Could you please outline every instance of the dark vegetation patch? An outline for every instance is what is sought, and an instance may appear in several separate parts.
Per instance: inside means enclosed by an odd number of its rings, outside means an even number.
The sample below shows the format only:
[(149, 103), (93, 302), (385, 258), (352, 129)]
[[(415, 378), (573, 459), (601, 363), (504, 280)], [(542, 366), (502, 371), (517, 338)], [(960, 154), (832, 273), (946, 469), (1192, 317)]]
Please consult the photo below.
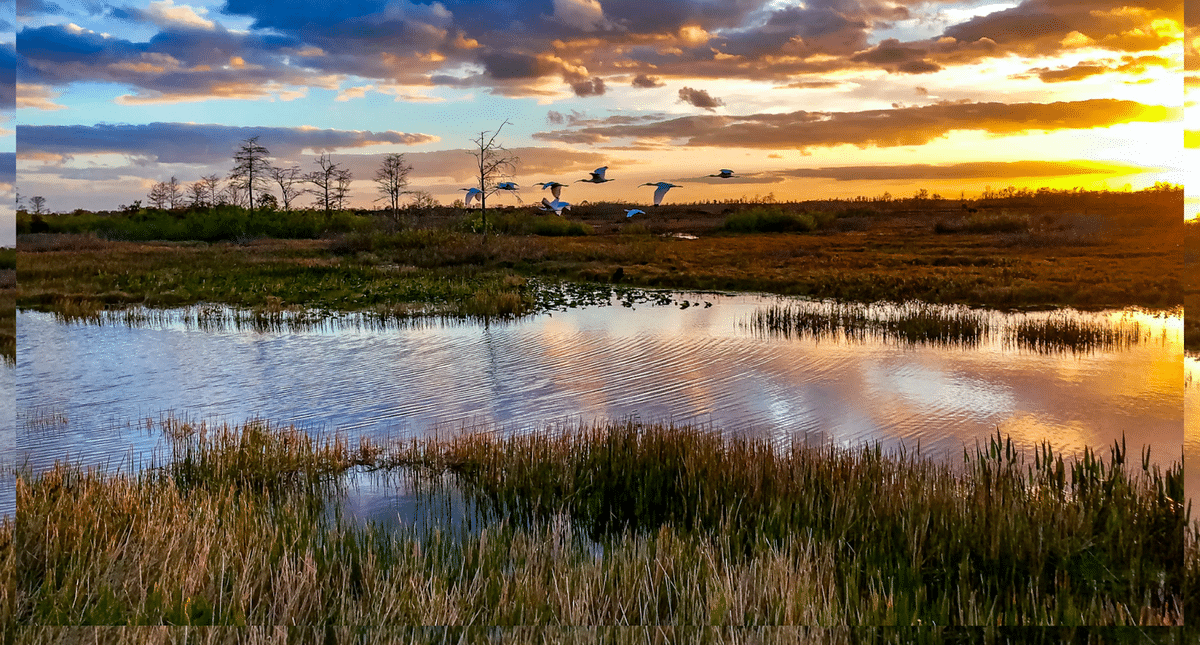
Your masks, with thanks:
[[(1104, 460), (1089, 450), (1071, 460), (1042, 446), (1029, 455), (999, 436), (965, 454), (958, 464), (872, 446), (777, 445), (763, 439), (725, 435), (717, 430), (626, 422), (506, 436), (486, 431), (383, 445), (256, 423), (234, 428), (165, 422), (171, 460), (137, 474), (110, 473), (62, 464), (20, 477), (17, 521), (0, 524), (0, 548), (20, 536), (20, 549), (5, 548), (0, 563), (14, 593), (1, 609), (9, 625), (461, 624), (694, 624), (1179, 625), (1199, 593), (1198, 525), (1185, 515), (1182, 464), (1161, 469), (1116, 443)], [(428, 510), (461, 517), (459, 527), (382, 529), (339, 522), (329, 510), (344, 493), (344, 476), (351, 468), (383, 470), (404, 479)], [(451, 509), (451, 489), (464, 501)]]
[[(1183, 257), (1177, 250), (1184, 225), (1172, 208), (1182, 195), (1149, 193), (1062, 196), (1023, 211), (1018, 199), (979, 202), (976, 217), (1005, 211), (1030, 223), (1024, 231), (943, 235), (931, 231), (954, 210), (939, 202), (814, 202), (795, 204), (661, 206), (629, 219), (623, 214), (629, 203), (579, 204), (561, 218), (528, 207), (488, 209), (489, 234), (470, 231), (479, 214), (438, 206), (393, 219), (382, 213), (344, 213), (350, 231), (320, 230), (320, 239), (287, 241), (239, 236), (234, 242), (189, 241), (132, 243), (108, 240), (103, 232), (21, 235), (19, 305), (61, 310), (139, 305), (164, 306), (216, 302), (245, 307), (264, 306), (271, 295), (287, 307), (313, 307), (344, 311), (411, 304), (423, 294), (432, 299), (430, 313), (477, 312), (494, 302), (505, 312), (530, 311), (520, 285), (529, 279), (608, 282), (650, 288), (753, 291), (863, 302), (922, 300), (926, 302), (1011, 307), (1120, 307), (1133, 305), (1167, 309), (1183, 305)], [(721, 233), (727, 221), (744, 221), (747, 227), (809, 229), (811, 234)], [(178, 273), (183, 262), (196, 266), (199, 282)], [(318, 284), (287, 283), (290, 274)]]
[(838, 219), (834, 213), (821, 211), (797, 212), (777, 207), (763, 206), (740, 210), (728, 216), (720, 230), (737, 233), (755, 233), (808, 232), (829, 227)]

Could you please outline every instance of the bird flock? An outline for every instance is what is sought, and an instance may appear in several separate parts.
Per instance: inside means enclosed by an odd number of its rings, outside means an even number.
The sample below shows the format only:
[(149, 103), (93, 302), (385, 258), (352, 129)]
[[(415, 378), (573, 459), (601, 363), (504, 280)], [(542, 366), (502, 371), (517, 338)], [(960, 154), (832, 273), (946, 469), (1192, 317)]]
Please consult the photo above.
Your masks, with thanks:
[[(542, 198), (540, 209), (544, 211), (551, 211), (560, 216), (572, 207), (570, 203), (562, 200), (562, 190), (569, 185), (553, 181), (532, 184), (550, 191), (553, 199)], [(640, 186), (652, 186), (657, 187), (653, 194), (654, 206), (659, 206), (667, 192), (672, 188), (678, 188), (682, 186), (663, 181), (658, 182), (648, 182)], [(588, 178), (576, 180), (575, 184), (580, 182), (598, 184), (614, 181), (606, 176), (608, 165), (593, 170)], [(482, 204), (483, 192), (478, 188), (461, 188), (467, 193), (465, 203), (469, 208), (475, 199), (479, 199)], [(496, 184), (496, 189), (512, 192), (520, 200), (516, 182), (507, 181)], [(726, 179), (737, 177), (731, 169), (722, 169), (716, 174), (711, 174), (707, 177)], [(626, 209), (625, 213), (627, 219), (646, 212), (639, 209)]]

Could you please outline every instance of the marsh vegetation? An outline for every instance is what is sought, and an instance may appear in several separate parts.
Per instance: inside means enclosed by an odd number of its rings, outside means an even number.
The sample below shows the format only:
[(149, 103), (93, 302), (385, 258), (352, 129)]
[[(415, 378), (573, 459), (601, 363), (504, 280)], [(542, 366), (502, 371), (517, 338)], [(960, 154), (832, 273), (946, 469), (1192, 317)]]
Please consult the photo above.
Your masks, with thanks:
[(825, 338), (852, 341), (879, 338), (909, 343), (925, 343), (942, 345), (973, 346), (997, 338), (1007, 345), (1040, 352), (1080, 352), (1120, 350), (1149, 339), (1152, 333), (1135, 320), (1085, 317), (1076, 312), (1064, 311), (1048, 314), (1023, 314), (1002, 316), (976, 309), (911, 302), (893, 306), (866, 305), (853, 303), (803, 301), (758, 308), (744, 325), (757, 333), (787, 337)]
[[(996, 203), (1029, 225), (1021, 231), (935, 233), (936, 224), (961, 213), (938, 203), (832, 203), (666, 206), (626, 223), (621, 204), (581, 205), (571, 212), (570, 221), (513, 208), (491, 210), (489, 237), (473, 231), (477, 215), (453, 209), (433, 209), (398, 223), (387, 216), (345, 214), (359, 224), (321, 232), (322, 239), (272, 240), (255, 235), (234, 237), (235, 242), (167, 242), (149, 226), (143, 242), (118, 241), (97, 224), (67, 226), (73, 220), (102, 217), (94, 214), (46, 217), (48, 230), (79, 233), (21, 235), (18, 306), (75, 314), (133, 306), (172, 307), (211, 302), (245, 308), (301, 308), (349, 311), (388, 308), (416, 315), (519, 315), (538, 309), (525, 284), (532, 278), (689, 290), (752, 291), (865, 303), (910, 301), (1004, 308), (1071, 306), (1088, 308), (1138, 306), (1166, 309), (1183, 304), (1183, 257), (1176, 250), (1183, 225), (1169, 203), (1174, 194), (1136, 193), (1081, 197), (1087, 212), (1074, 211), (1070, 202), (1046, 204)], [(819, 224), (808, 233), (722, 232), (729, 222), (798, 218)], [(669, 233), (686, 233), (699, 239), (678, 239)]]
[[(1195, 526), (1186, 524), (1180, 464), (1162, 471), (1117, 443), (1104, 460), (1090, 451), (1067, 459), (1043, 447), (1029, 463), (1003, 436), (970, 451), (954, 466), (911, 453), (887, 454), (875, 446), (782, 445), (703, 429), (629, 423), (562, 428), (504, 437), (482, 431), (384, 444), (324, 437), (259, 422), (237, 427), (176, 423), (161, 428), (173, 446), (158, 466), (135, 473), (101, 472), (64, 464), (19, 478), (15, 547), (12, 617), (23, 624), (328, 625), (360, 624), (523, 625), (866, 625), (1181, 624), (1184, 605), (1196, 600)], [(349, 468), (407, 469), (425, 480), (431, 505), (447, 480), (479, 504), (473, 523), (455, 528), (391, 529), (350, 524), (327, 512)]]

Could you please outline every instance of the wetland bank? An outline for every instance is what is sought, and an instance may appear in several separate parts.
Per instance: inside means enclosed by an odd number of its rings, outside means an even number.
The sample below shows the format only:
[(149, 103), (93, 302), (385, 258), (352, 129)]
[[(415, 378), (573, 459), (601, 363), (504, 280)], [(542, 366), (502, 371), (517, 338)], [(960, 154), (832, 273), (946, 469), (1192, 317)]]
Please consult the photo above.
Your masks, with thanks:
[[(1128, 445), (1095, 434), (1066, 450), (1042, 442), (1070, 424), (1036, 418), (1016, 440), (987, 431), (944, 451), (879, 440), (879, 434), (829, 436), (743, 431), (736, 420), (805, 419), (805, 407), (780, 396), (720, 419), (628, 417), (626, 408), (571, 420), (570, 406), (585, 407), (604, 379), (576, 369), (569, 377), (587, 385), (539, 423), (536, 412), (460, 421), (436, 432), (348, 432), (339, 410), (317, 424), (216, 395), (113, 414), (118, 424), (153, 417), (149, 426), (123, 432), (161, 442), (152, 467), (99, 469), (40, 460), (17, 481), (18, 514), (15, 619), (26, 624), (748, 624), (881, 625), (1178, 624), (1195, 598), (1195, 526), (1188, 525), (1180, 454), (1131, 434), (1145, 424), (1115, 415), (1104, 425), (1131, 428)], [(18, 256), (20, 327), (45, 335), (98, 334), (133, 363), (147, 333), (160, 334), (164, 348), (203, 334), (262, 357), (253, 378), (294, 389), (277, 357), (330, 342), (328, 356), (344, 354), (349, 331), (322, 332), (322, 323), (360, 315), (359, 352), (336, 367), (349, 379), (420, 378), (364, 359), (427, 325), (448, 332), (447, 352), (473, 345), (494, 394), (531, 350), (521, 321), (577, 323), (547, 342), (565, 371), (587, 350), (588, 311), (638, 323), (621, 338), (644, 340), (647, 328), (725, 311), (727, 295), (704, 295), (706, 289), (747, 290), (819, 298), (747, 304), (742, 326), (708, 336), (708, 363), (736, 363), (752, 343), (799, 357), (819, 344), (845, 354), (868, 349), (893, 366), (877, 387), (902, 389), (913, 365), (952, 360), (1073, 366), (1076, 380), (1098, 363), (1160, 362), (1141, 374), (1157, 383), (1155, 410), (1182, 387), (1180, 317), (1183, 279), (1178, 226), (1159, 228), (1117, 207), (1110, 217), (1084, 218), (1065, 212), (1019, 212), (1023, 231), (973, 232), (947, 211), (843, 214), (807, 234), (733, 234), (718, 231), (723, 215), (664, 209), (648, 223), (622, 227), (600, 206), (578, 214), (593, 234), (570, 238), (507, 233), (483, 240), (446, 223), (393, 231), (357, 231), (322, 240), (269, 240), (211, 244), (113, 241), (87, 235), (22, 237)], [(469, 500), (469, 524), (367, 523), (328, 509), (354, 497), (348, 483), (370, 472), (409, 472), (416, 503), (461, 519)], [(26, 438), (82, 429), (92, 421), (25, 395), (19, 405)], [(649, 343), (641, 372), (679, 367), (676, 379), (699, 378), (678, 345)], [(929, 305), (1115, 307), (1074, 318)], [(34, 370), (51, 359), (36, 354), (39, 339), (18, 336), (18, 369)], [(995, 404), (996, 384), (956, 389), (970, 407)], [(910, 303), (911, 313), (871, 314), (879, 299)], [(522, 383), (497, 401), (533, 398), (538, 384)], [(765, 381), (728, 374), (785, 391), (802, 373)], [(1100, 390), (1072, 416), (1100, 414)], [(1130, 319), (1157, 316), (1166, 324), (1133, 328)], [(168, 406), (193, 407), (179, 417), (158, 417)], [(1153, 411), (1165, 429), (1183, 417)], [(628, 409), (649, 410), (657, 396), (646, 396)], [(559, 280), (593, 280), (586, 289)], [(88, 546), (82, 528), (100, 531)], [(933, 386), (925, 379), (908, 400)], [(696, 240), (660, 237), (691, 232)]]

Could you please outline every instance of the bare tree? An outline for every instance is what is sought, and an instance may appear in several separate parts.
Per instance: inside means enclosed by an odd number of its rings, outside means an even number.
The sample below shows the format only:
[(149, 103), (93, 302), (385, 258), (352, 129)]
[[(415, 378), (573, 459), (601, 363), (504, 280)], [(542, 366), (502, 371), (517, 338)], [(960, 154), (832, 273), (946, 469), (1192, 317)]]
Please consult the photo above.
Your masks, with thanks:
[(221, 203), (223, 199), (220, 183), (221, 179), (219, 175), (215, 174), (204, 176), (196, 183), (202, 184), (205, 194), (205, 200), (208, 206), (214, 207)]
[(165, 209), (170, 201), (169, 188), (167, 183), (161, 181), (154, 184), (147, 195), (147, 199), (154, 208)]
[(401, 195), (405, 194), (408, 183), (408, 174), (412, 169), (412, 165), (406, 163), (404, 153), (393, 153), (385, 156), (380, 167), (376, 172), (374, 180), (377, 184), (380, 197), (374, 201), (387, 199), (393, 220), (399, 220), (399, 200)]
[(298, 165), (285, 168), (281, 167), (271, 167), (270, 172), (270, 178), (280, 187), (283, 209), (290, 212), (293, 200), (305, 192), (301, 185), (305, 180)]
[(231, 184), (235, 184), (247, 192), (247, 202), (252, 209), (256, 203), (254, 196), (255, 189), (264, 190), (269, 175), (268, 150), (257, 143), (259, 136), (245, 139), (234, 155), (235, 166), (229, 176)]
[(29, 203), (33, 210), (33, 214), (40, 215), (47, 211), (45, 209), (46, 199), (42, 196), (36, 195), (29, 198)]
[(172, 176), (169, 181), (165, 183), (167, 202), (169, 207), (173, 209), (183, 205), (183, 192), (181, 184), (176, 177)]
[(352, 178), (349, 170), (332, 161), (328, 154), (323, 154), (315, 161), (320, 169), (310, 172), (305, 176), (305, 180), (317, 187), (311, 191), (316, 197), (316, 204), (329, 216), (332, 210), (340, 210), (348, 197), (349, 185)]
[(189, 206), (196, 208), (204, 208), (211, 205), (208, 201), (208, 192), (202, 179), (189, 184), (188, 191)]
[(495, 192), (498, 180), (510, 176), (514, 171), (519, 158), (514, 155), (501, 144), (496, 142), (496, 138), (500, 133), (503, 127), (509, 123), (507, 119), (489, 136), (489, 131), (482, 131), (477, 139), (471, 140), (476, 144), (477, 150), (472, 150), (471, 154), (476, 157), (479, 175), (480, 202), (484, 235), (485, 241), (487, 236), (486, 203), (486, 198)]
[(349, 197), (350, 186), (352, 181), (352, 174), (350, 170), (345, 168), (339, 168), (335, 178), (336, 182), (334, 196), (336, 208), (338, 211), (346, 209), (346, 203)]
[(231, 182), (219, 193), (219, 203), (245, 207), (247, 203), (246, 198), (247, 194), (244, 186)]

